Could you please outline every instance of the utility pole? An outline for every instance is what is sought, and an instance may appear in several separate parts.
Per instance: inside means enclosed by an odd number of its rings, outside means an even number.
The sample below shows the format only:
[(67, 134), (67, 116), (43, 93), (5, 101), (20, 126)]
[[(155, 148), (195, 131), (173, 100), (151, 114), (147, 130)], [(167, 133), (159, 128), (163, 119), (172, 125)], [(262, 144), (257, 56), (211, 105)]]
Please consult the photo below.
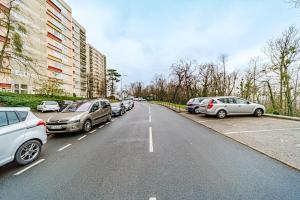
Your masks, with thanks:
[(121, 74), (120, 78), (121, 76), (121, 99), (123, 102), (123, 88), (122, 83), (123, 85), (122, 81), (122, 77), (124, 77), (122, 76), (127, 77), (127, 75), (123, 75)]

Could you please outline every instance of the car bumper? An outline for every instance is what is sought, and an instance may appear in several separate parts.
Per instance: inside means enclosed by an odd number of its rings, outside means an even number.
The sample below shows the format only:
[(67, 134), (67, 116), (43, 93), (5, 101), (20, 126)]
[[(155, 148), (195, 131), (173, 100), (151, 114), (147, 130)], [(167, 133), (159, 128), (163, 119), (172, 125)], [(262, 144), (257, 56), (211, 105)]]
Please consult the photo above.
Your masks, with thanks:
[(47, 133), (70, 133), (77, 132), (82, 130), (82, 125), (79, 121), (78, 123), (61, 124), (48, 124), (46, 125), (47, 129)]

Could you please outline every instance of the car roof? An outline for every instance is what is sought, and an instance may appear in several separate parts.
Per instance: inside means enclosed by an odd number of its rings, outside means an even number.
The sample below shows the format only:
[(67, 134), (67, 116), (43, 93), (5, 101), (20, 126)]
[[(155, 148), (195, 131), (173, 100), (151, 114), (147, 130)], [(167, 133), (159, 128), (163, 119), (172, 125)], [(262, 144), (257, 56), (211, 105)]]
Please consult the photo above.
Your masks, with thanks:
[(0, 107), (0, 111), (30, 111), (30, 108), (28, 107)]

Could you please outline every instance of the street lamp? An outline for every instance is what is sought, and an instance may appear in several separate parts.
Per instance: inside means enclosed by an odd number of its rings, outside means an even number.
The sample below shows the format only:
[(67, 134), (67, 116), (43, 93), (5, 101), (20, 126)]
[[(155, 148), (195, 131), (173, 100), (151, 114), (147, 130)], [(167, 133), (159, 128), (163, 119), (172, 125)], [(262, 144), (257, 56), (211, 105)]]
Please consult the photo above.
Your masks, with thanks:
[(122, 77), (127, 77), (127, 75), (123, 75), (121, 74), (120, 78), (121, 76), (121, 99), (123, 102), (123, 90), (122, 81)]

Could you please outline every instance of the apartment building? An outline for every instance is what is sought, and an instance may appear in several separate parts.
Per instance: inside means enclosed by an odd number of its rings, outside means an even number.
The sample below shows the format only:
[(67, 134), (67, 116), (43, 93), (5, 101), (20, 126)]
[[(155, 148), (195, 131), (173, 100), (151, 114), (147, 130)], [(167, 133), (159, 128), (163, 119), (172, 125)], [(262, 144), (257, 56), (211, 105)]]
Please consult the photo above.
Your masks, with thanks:
[(73, 21), (73, 28), (72, 26), (73, 32), (73, 90), (75, 95), (77, 96), (86, 97), (87, 95), (87, 73), (86, 48), (86, 32), (85, 28), (78, 23), (74, 18)]
[[(19, 11), (13, 12), (11, 16), (13, 20), (16, 20), (23, 24), (27, 31), (27, 34), (22, 37), (24, 41), (24, 54), (32, 58), (32, 62), (28, 65), (26, 67), (18, 61), (14, 59), (7, 61), (7, 65), (3, 65), (6, 67), (0, 69), (0, 90), (9, 91), (19, 93), (34, 93), (36, 83), (41, 77), (46, 75), (47, 52), (46, 41), (46, 1), (30, 0), (24, 1), (19, 1)], [(1, 11), (2, 10), (8, 7), (9, 0), (0, 0)], [(39, 76), (37, 72), (41, 72)], [(3, 41), (3, 36), (0, 36)], [(0, 46), (1, 45), (1, 40), (0, 39)]]
[(60, 82), (61, 86), (67, 93), (72, 94), (74, 93), (73, 80), (74, 80), (73, 65), (73, 46), (72, 23), (72, 12), (71, 8), (65, 1), (61, 0), (47, 0), (46, 9), (47, 29), (47, 76), (49, 81)]
[(89, 64), (88, 65), (89, 68), (88, 73), (88, 89), (89, 97), (94, 98), (102, 97), (106, 97), (106, 56), (98, 51), (98, 50), (91, 45), (87, 43), (88, 56), (88, 60)]

